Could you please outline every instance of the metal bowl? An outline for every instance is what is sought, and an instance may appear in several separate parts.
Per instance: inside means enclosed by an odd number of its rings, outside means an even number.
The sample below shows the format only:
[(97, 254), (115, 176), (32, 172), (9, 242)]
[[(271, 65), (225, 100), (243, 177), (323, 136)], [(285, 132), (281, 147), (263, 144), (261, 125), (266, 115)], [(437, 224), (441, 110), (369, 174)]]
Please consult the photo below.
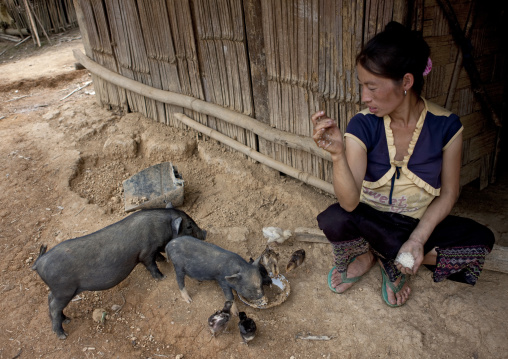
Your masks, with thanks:
[(277, 276), (273, 276), (271, 272), (269, 275), (272, 279), (272, 286), (264, 286), (265, 296), (268, 301), (261, 303), (258, 301), (250, 301), (238, 294), (239, 299), (244, 303), (254, 308), (261, 309), (266, 309), (274, 307), (279, 305), (283, 303), (288, 297), (290, 293), (290, 285), (288, 280), (281, 274)]

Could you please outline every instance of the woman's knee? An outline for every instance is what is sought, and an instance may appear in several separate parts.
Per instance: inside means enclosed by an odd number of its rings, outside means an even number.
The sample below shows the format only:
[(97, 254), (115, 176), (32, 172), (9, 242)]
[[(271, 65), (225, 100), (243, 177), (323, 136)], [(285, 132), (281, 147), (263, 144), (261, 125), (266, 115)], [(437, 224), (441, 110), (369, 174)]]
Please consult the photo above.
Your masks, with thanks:
[(322, 230), (329, 240), (334, 241), (338, 240), (347, 231), (349, 232), (351, 229), (351, 213), (346, 211), (340, 207), (341, 206), (337, 203), (330, 206), (324, 211), (317, 216), (318, 226)]

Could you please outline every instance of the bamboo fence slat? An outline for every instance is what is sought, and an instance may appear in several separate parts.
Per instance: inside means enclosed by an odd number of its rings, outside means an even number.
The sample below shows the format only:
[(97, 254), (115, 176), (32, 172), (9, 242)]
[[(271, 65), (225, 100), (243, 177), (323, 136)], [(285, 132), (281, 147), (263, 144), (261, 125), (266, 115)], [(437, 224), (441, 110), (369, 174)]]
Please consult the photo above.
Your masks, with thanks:
[[(83, 2), (80, 4), (84, 18), (92, 52), (93, 59), (102, 65), (114, 71), (119, 71), (115, 59), (112, 55), (113, 53), (109, 36), (109, 32), (103, 26), (106, 22), (106, 14), (101, 3), (96, 2)], [(112, 106), (116, 106), (126, 108), (127, 104), (125, 91), (94, 76), (93, 78), (95, 90), (102, 104)]]
[[(91, 2), (83, 2), (80, 4), (83, 15), (84, 23), (89, 39), (89, 45), (93, 52), (101, 50), (101, 43), (96, 24), (94, 13)], [(95, 55), (93, 58), (95, 59)]]
[(102, 2), (98, 1), (92, 1), (93, 19), (94, 17), (97, 28), (98, 42), (96, 45), (95, 50), (109, 54), (113, 54), (113, 47), (111, 41), (107, 18), (106, 12)]
[(250, 116), (254, 114), (252, 93), (250, 77), (248, 76), (249, 72), (249, 68), (248, 55), (246, 49), (245, 43), (242, 41), (238, 41), (233, 43), (236, 50), (236, 56), (238, 59), (238, 70), (240, 83), (241, 95), (240, 100), (243, 113)]
[[(185, 2), (172, 0), (167, 0), (166, 4), (168, 11), (169, 22), (171, 27), (171, 32), (173, 39), (181, 92), (187, 95), (191, 95), (197, 98), (204, 99), (204, 94), (200, 81), (198, 77), (199, 71), (196, 67), (198, 66), (192, 24), (192, 19), (189, 4)], [(202, 123), (207, 123), (207, 117), (203, 115), (184, 109), (184, 113), (196, 119)], [(181, 125), (176, 126), (181, 128)]]

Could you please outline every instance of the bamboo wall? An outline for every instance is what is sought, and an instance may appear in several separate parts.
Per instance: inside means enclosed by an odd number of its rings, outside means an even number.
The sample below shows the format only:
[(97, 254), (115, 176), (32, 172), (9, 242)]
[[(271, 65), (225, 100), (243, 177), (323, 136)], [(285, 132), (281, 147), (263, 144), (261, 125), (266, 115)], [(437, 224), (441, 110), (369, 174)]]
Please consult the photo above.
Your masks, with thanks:
[[(355, 57), (362, 45), (389, 21), (396, 20), (422, 31), (431, 48), (433, 69), (426, 81), (423, 96), (459, 114), (465, 127), (462, 185), (480, 178), (482, 188), (486, 186), (494, 168), (498, 146), (499, 128), (483, 109), (472, 89), (468, 74), (462, 65), (461, 53), (450, 31), (450, 26), (438, 2), (434, 0), (242, 0), (74, 0), (87, 56), (105, 67), (126, 77), (156, 88), (180, 93), (220, 105), (256, 119), (277, 129), (305, 136), (311, 136), (310, 114), (322, 108), (344, 129), (350, 119), (361, 107), (355, 71)], [(331, 166), (329, 162), (308, 153), (271, 142), (239, 127), (199, 113), (158, 102), (117, 87), (93, 75), (97, 98), (103, 105), (141, 113), (157, 121), (176, 127), (183, 126), (172, 114), (180, 112), (270, 157), (331, 183)], [(503, 103), (499, 95), (502, 90), (506, 57), (498, 53), (502, 39), (496, 31), (504, 25), (498, 19), (487, 16), (493, 10), (484, 8), (475, 1), (457, 0), (451, 2), (459, 23), (473, 46), (473, 54), (486, 92), (493, 93), (493, 105)]]

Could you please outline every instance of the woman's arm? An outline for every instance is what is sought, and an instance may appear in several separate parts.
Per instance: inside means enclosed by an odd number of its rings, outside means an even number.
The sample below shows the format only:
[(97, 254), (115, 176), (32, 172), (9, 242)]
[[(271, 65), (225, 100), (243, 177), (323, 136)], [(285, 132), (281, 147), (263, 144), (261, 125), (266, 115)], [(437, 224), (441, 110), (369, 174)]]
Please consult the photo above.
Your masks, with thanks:
[(346, 137), (345, 142), (346, 149), (344, 158), (338, 159), (332, 156), (333, 164), (333, 179), (334, 191), (337, 197), (339, 203), (343, 209), (350, 212), (354, 210), (359, 204), (361, 191), (363, 180), (365, 176), (367, 163), (367, 155), (364, 149), (353, 139)]
[(341, 207), (347, 211), (351, 211), (355, 209), (359, 203), (361, 187), (366, 172), (367, 160), (367, 155), (364, 149), (356, 142), (349, 138), (344, 139), (334, 120), (327, 117), (323, 111), (319, 111), (311, 117), (314, 127), (313, 138), (317, 145), (330, 153), (332, 158), (333, 166), (333, 181), (334, 191)]
[(419, 223), (410, 236), (408, 240), (401, 248), (399, 253), (406, 252), (411, 252), (415, 260), (414, 268), (410, 270), (399, 265), (398, 266), (402, 273), (411, 274), (416, 273), (424, 258), (423, 247), (436, 227), (445, 217), (449, 215), (459, 196), (461, 159), (462, 149), (462, 133), (460, 133), (443, 153), (443, 159), (441, 177), (441, 187), (440, 196), (436, 197), (429, 206), (422, 217)]

